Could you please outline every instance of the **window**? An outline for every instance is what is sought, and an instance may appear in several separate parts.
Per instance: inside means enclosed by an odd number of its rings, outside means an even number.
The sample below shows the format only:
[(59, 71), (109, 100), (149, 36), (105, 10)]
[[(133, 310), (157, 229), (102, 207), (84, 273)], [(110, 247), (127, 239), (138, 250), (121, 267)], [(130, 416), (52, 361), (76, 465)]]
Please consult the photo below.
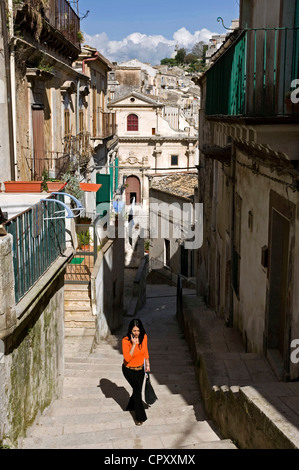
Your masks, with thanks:
[(134, 114), (130, 114), (127, 118), (127, 131), (138, 131), (138, 116)]
[(69, 109), (65, 109), (64, 112), (64, 135), (67, 136), (70, 134), (70, 113)]
[(64, 98), (63, 104), (64, 106), (64, 136), (68, 136), (70, 133), (70, 105), (71, 101), (69, 96), (67, 93)]
[(178, 164), (178, 156), (176, 155), (172, 155), (171, 158), (171, 166), (177, 166)]

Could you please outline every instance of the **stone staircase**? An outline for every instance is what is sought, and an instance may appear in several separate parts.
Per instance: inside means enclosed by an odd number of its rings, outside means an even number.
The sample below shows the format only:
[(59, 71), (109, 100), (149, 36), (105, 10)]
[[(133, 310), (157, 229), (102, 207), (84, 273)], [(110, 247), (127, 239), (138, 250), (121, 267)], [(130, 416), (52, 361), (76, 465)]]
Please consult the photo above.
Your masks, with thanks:
[(88, 285), (72, 284), (65, 284), (64, 290), (65, 290), (64, 296), (65, 298), (64, 305), (65, 303), (65, 328), (80, 328), (95, 329), (95, 318), (92, 314), (91, 307), (90, 291)]
[[(187, 344), (178, 326), (175, 315), (175, 295), (168, 293), (165, 298), (156, 294), (162, 286), (149, 286), (152, 295), (137, 316), (142, 319), (149, 337), (149, 345), (151, 365), (151, 378), (158, 400), (153, 406), (146, 408), (148, 420), (141, 426), (136, 426), (133, 413), (125, 411), (131, 390), (122, 373), (121, 339), (126, 332), (130, 318), (124, 318), (124, 327), (99, 345), (90, 354), (92, 338), (87, 327), (70, 329), (65, 341), (65, 366), (64, 385), (62, 397), (56, 401), (29, 431), (20, 448), (29, 449), (47, 448), (90, 449), (228, 449), (236, 448), (230, 440), (222, 439), (212, 422), (206, 417)], [(170, 289), (173, 294), (173, 287), (164, 286), (165, 290)]]

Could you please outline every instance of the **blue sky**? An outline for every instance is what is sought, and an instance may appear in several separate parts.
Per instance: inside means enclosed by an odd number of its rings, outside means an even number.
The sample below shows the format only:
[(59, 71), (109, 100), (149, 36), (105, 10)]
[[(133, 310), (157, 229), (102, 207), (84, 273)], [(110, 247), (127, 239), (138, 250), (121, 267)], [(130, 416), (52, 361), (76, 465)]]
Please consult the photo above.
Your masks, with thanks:
[(174, 50), (176, 44), (187, 49), (191, 49), (194, 43), (204, 39), (206, 43), (212, 33), (225, 33), (221, 23), (217, 23), (217, 17), (221, 16), (224, 20), (224, 24), (229, 27), (232, 19), (239, 18), (239, 0), (215, 0), (211, 1), (203, 0), (152, 0), (148, 1), (118, 0), (109, 1), (93, 0), (79, 0), (79, 10), (81, 18), (89, 9), (89, 14), (81, 23), (81, 28), (84, 33), (85, 43), (97, 48), (101, 52), (110, 60), (119, 62), (136, 58), (145, 62), (149, 62), (155, 65), (164, 57), (170, 57)]

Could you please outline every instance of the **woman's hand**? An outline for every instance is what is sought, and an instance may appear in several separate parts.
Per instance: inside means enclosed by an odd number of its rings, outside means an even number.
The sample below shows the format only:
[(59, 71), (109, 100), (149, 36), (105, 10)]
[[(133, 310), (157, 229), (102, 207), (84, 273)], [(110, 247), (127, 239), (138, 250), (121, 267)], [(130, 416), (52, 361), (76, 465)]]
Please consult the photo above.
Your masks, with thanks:
[(148, 373), (150, 372), (150, 364), (151, 363), (147, 362), (145, 364), (145, 372)]
[(135, 345), (139, 344), (139, 340), (137, 335), (136, 337), (132, 335), (131, 336), (131, 341), (133, 345)]

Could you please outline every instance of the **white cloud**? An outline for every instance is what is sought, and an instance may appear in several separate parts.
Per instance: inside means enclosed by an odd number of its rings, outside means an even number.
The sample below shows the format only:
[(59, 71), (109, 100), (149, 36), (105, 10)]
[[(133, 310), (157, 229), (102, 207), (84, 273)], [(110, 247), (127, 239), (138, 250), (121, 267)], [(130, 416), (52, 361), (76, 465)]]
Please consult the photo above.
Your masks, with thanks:
[(106, 33), (102, 33), (91, 36), (84, 32), (85, 43), (96, 48), (108, 59), (113, 62), (123, 62), (136, 58), (143, 62), (147, 62), (153, 65), (160, 64), (161, 59), (175, 56), (175, 47), (185, 47), (187, 51), (191, 50), (194, 44), (200, 41), (208, 42), (212, 35), (216, 34), (204, 29), (197, 31), (193, 34), (184, 27), (174, 33), (172, 41), (167, 39), (161, 35), (148, 35), (137, 32), (132, 33), (120, 41), (110, 41)]

